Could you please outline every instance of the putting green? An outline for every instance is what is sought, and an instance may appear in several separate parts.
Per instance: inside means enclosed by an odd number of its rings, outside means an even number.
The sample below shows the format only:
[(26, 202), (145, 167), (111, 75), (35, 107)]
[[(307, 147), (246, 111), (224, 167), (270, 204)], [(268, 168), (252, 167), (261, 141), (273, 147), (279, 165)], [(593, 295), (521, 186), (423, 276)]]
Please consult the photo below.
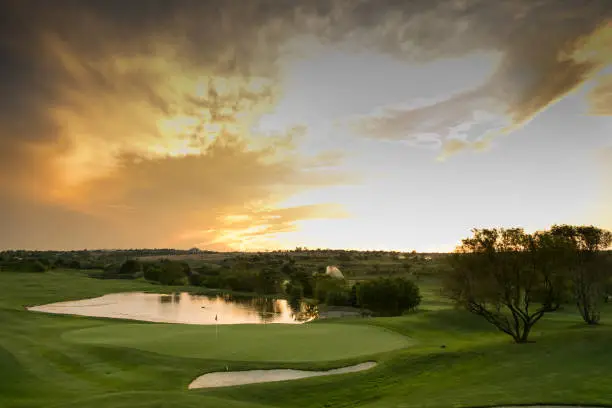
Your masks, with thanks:
[(217, 337), (214, 326), (166, 324), (114, 324), (72, 331), (64, 333), (63, 338), (68, 341), (84, 344), (125, 347), (174, 356), (239, 361), (304, 362), (330, 361), (360, 357), (407, 347), (412, 343), (408, 338), (396, 333), (367, 325), (325, 324), (283, 325), (279, 324), (265, 325), (229, 325), (219, 326)]

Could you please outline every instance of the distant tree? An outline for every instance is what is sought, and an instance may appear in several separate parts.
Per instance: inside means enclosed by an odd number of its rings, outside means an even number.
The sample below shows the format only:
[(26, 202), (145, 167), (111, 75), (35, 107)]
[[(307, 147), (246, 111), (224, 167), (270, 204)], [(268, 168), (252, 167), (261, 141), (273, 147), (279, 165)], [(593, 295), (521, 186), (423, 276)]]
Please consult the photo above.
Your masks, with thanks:
[(331, 293), (343, 293), (347, 291), (346, 281), (342, 279), (338, 279), (325, 275), (321, 275), (316, 277), (314, 287), (313, 296), (321, 303), (325, 303), (329, 299), (334, 299), (333, 295), (328, 295)]
[(119, 269), (119, 274), (122, 275), (133, 275), (142, 271), (142, 267), (141, 263), (137, 260), (133, 259), (129, 259), (124, 262)]
[(420, 304), (421, 298), (418, 288), (415, 283), (407, 279), (401, 278), (378, 278), (361, 283), (357, 289), (358, 303), (362, 306), (384, 316), (395, 316), (400, 315), (405, 311), (414, 310)]
[(338, 288), (338, 289), (330, 291), (326, 293), (325, 304), (332, 306), (350, 306), (350, 291), (345, 288)]
[(201, 275), (199, 272), (195, 271), (191, 271), (191, 272), (188, 276), (188, 281), (190, 285), (195, 286), (202, 286), (206, 280), (205, 276)]
[(358, 294), (359, 283), (357, 283), (352, 286), (350, 290), (349, 301), (349, 305), (353, 307), (359, 307)]
[(187, 275), (185, 272), (184, 266), (180, 263), (171, 261), (166, 261), (161, 263), (159, 274), (159, 282), (163, 285), (182, 285), (186, 284), (187, 280)]
[(150, 281), (159, 282), (160, 276), (161, 266), (157, 263), (152, 263), (148, 262), (143, 264), (143, 271), (144, 277), (145, 279)]
[(280, 272), (276, 268), (266, 267), (259, 271), (258, 276), (258, 288), (260, 293), (267, 294), (272, 294), (279, 293), (282, 279)]
[(294, 260), (283, 262), (281, 269), (281, 273), (290, 280), (293, 284), (298, 285), (302, 287), (304, 296), (309, 297), (313, 295), (313, 280), (312, 275), (308, 273), (304, 267), (296, 265)]
[(118, 274), (120, 269), (121, 265), (115, 263), (111, 263), (104, 266), (103, 273), (108, 277), (112, 277)]
[(290, 283), (287, 288), (288, 303), (294, 314), (298, 314), (300, 311), (302, 301), (304, 296), (303, 289), (300, 284), (292, 284)]
[(452, 270), (447, 274), (443, 284), (445, 293), (459, 305), (465, 307), (468, 311), (481, 316), (501, 331), (511, 336), (516, 343), (525, 343), (534, 325), (547, 313), (559, 309), (566, 288), (561, 257), (564, 251), (557, 238), (548, 232), (541, 232), (530, 235), (525, 233), (522, 228), (513, 229), (474, 229), (472, 237), (463, 240), (461, 245), (451, 259)]
[(587, 324), (594, 325), (600, 322), (600, 304), (607, 299), (607, 291), (612, 273), (605, 251), (612, 242), (612, 233), (593, 226), (580, 226), (556, 225), (551, 228), (551, 233), (563, 240), (566, 248), (564, 260), (568, 268), (574, 298), (578, 309), (583, 319)]

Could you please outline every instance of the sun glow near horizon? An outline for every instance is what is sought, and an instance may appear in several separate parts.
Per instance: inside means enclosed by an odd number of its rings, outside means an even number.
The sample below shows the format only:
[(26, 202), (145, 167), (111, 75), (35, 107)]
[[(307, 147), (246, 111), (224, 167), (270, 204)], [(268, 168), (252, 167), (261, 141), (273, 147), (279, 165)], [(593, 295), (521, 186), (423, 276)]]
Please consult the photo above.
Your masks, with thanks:
[[(608, 155), (597, 155), (610, 146), (609, 76), (611, 64), (609, 15), (592, 7), (565, 4), (560, 9), (543, 4), (535, 13), (528, 2), (518, 9), (502, 3), (486, 13), (454, 4), (432, 9), (425, 3), (412, 2), (409, 10), (397, 2), (376, 3), (375, 12), (368, 1), (349, 7), (341, 1), (327, 9), (284, 3), (263, 12), (256, 0), (247, 7), (223, 4), (221, 19), (209, 19), (217, 12), (205, 1), (188, 11), (177, 4), (171, 13), (135, 14), (96, 10), (96, 5), (82, 4), (62, 17), (45, 6), (31, 32), (15, 33), (15, 49), (36, 50), (16, 57), (5, 69), (19, 100), (7, 102), (0, 131), (0, 183), (8, 235), (0, 241), (3, 247), (126, 247), (165, 246), (227, 249), (311, 247), (449, 250), (474, 227), (524, 225), (540, 227), (561, 222), (609, 223), (610, 184), (602, 174)], [(570, 29), (559, 22), (573, 10), (581, 24)], [(520, 27), (542, 23), (546, 39)], [(537, 55), (528, 50), (538, 40), (544, 41)], [(541, 22), (538, 16), (545, 8), (552, 18)], [(21, 69), (25, 59), (32, 70)]]

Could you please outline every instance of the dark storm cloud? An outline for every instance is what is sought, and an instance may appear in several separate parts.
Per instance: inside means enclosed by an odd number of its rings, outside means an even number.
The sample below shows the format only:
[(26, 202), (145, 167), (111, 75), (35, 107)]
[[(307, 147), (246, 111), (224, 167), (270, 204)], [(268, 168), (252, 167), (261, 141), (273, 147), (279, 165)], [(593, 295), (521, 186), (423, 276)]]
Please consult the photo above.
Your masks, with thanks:
[[(155, 182), (145, 174), (153, 167), (150, 177), (173, 173), (185, 166), (190, 171), (204, 172), (227, 168), (226, 164), (201, 158), (182, 161), (145, 157), (146, 147), (164, 138), (156, 124), (180, 115), (193, 117), (208, 112), (187, 134), (177, 132), (173, 139), (195, 136), (205, 124), (230, 124), (236, 122), (237, 111), (257, 112), (261, 106), (272, 106), (279, 91), (275, 82), (286, 42), (301, 35), (312, 35), (329, 44), (388, 53), (400, 59), (422, 62), (457, 56), (480, 50), (503, 52), (503, 62), (490, 81), (481, 88), (421, 109), (391, 111), (368, 122), (371, 137), (412, 139), (423, 133), (436, 134), (443, 140), (465, 123), (474, 121), (474, 111), (503, 103), (516, 124), (526, 120), (587, 79), (599, 66), (588, 58), (577, 62), (570, 57), (578, 39), (589, 35), (612, 14), (610, 0), (430, 0), (410, 1), (388, 0), (311, 0), (289, 1), (267, 0), (87, 0), (8, 0), (0, 2), (0, 186), (8, 197), (16, 195), (44, 201), (52, 194), (68, 195), (79, 212), (98, 201), (114, 208), (144, 207), (156, 199), (138, 196), (138, 184)], [(250, 168), (239, 167), (248, 176), (262, 175), (253, 199), (266, 200), (279, 183), (290, 185), (304, 182), (297, 159), (292, 168), (270, 166), (268, 155), (261, 153)], [(240, 84), (227, 95), (221, 96), (214, 90), (195, 96), (190, 88), (200, 75), (228, 78)], [(216, 212), (241, 207), (251, 194), (230, 195), (243, 183), (238, 176), (230, 184), (214, 184), (218, 197), (228, 197), (228, 202), (214, 202)], [(194, 198), (186, 186), (173, 194), (195, 200), (189, 210), (207, 202), (202, 191)], [(143, 160), (140, 165), (118, 165), (112, 160), (130, 153)], [(98, 187), (112, 182), (115, 202), (104, 200)], [(173, 212), (170, 203), (162, 209), (150, 205), (150, 218)], [(229, 157), (231, 164), (252, 156), (242, 147)], [(62, 180), (77, 173), (88, 173), (74, 188)], [(266, 78), (266, 84), (254, 91), (247, 87), (251, 78)], [(19, 206), (21, 219), (28, 219), (27, 209), (39, 209), (44, 203)], [(65, 224), (83, 224), (81, 214)], [(45, 218), (52, 218), (53, 209), (45, 207)], [(35, 229), (22, 233), (24, 244)], [(189, 180), (196, 184), (200, 178), (191, 174)], [(449, 151), (464, 145), (457, 141)], [(92, 233), (89, 229), (80, 231), (85, 236)]]
[[(501, 113), (507, 114), (515, 125), (521, 124), (587, 80), (603, 66), (598, 59), (577, 61), (572, 58), (572, 53), (580, 47), (582, 39), (592, 34), (612, 17), (612, 4), (607, 1), (563, 1), (553, 0), (531, 1), (430, 1), (428, 7), (419, 2), (408, 2), (404, 10), (378, 9), (378, 14), (387, 16), (388, 26), (383, 29), (373, 31), (379, 35), (372, 36), (370, 30), (360, 29), (362, 39), (368, 38), (372, 45), (376, 44), (401, 58), (411, 58), (424, 61), (482, 50), (500, 51), (504, 54), (501, 64), (490, 80), (469, 96), (464, 94), (432, 106), (401, 112), (393, 111), (368, 123), (373, 137), (395, 137), (386, 132), (389, 127), (396, 129), (401, 122), (408, 124), (400, 133), (406, 138), (415, 137), (414, 128), (426, 127), (427, 131), (439, 134), (442, 140), (452, 131), (452, 124), (469, 120), (477, 107), (488, 108), (491, 99), (507, 106)], [(437, 128), (427, 121), (437, 117)], [(375, 18), (370, 16), (368, 22)]]

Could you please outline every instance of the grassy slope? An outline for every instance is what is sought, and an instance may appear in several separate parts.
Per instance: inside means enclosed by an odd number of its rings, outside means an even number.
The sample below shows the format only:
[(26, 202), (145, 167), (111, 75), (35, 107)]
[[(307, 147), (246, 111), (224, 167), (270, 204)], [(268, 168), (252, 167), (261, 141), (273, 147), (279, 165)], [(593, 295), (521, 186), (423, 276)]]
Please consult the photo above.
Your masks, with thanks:
[[(0, 406), (5, 407), (178, 407), (347, 407), (357, 406), (378, 407), (424, 406), (441, 407), (534, 402), (612, 404), (612, 384), (605, 379), (612, 377), (611, 329), (607, 325), (586, 329), (572, 311), (549, 318), (536, 327), (533, 344), (514, 345), (479, 319), (458, 311), (435, 309), (397, 318), (346, 321), (350, 326), (375, 325), (409, 336), (418, 341), (414, 347), (375, 356), (380, 365), (367, 372), (282, 383), (259, 384), (227, 389), (187, 391), (185, 386), (197, 376), (205, 372), (225, 369), (227, 361), (171, 355), (109, 345), (104, 346), (67, 340), (73, 330), (101, 327), (111, 335), (134, 326), (133, 322), (40, 314), (24, 311), (22, 306), (97, 295), (124, 290), (157, 290), (164, 289), (137, 282), (100, 281), (64, 273), (36, 275), (0, 273), (0, 326)], [(231, 369), (290, 367), (307, 369), (336, 367), (340, 362), (284, 363), (231, 361)], [(338, 323), (321, 321), (311, 325), (313, 329), (336, 326)], [(178, 326), (141, 324), (148, 327), (164, 327), (176, 331)], [(362, 357), (342, 361), (348, 363), (367, 360)], [(195, 335), (192, 342), (201, 343), (201, 339)]]

